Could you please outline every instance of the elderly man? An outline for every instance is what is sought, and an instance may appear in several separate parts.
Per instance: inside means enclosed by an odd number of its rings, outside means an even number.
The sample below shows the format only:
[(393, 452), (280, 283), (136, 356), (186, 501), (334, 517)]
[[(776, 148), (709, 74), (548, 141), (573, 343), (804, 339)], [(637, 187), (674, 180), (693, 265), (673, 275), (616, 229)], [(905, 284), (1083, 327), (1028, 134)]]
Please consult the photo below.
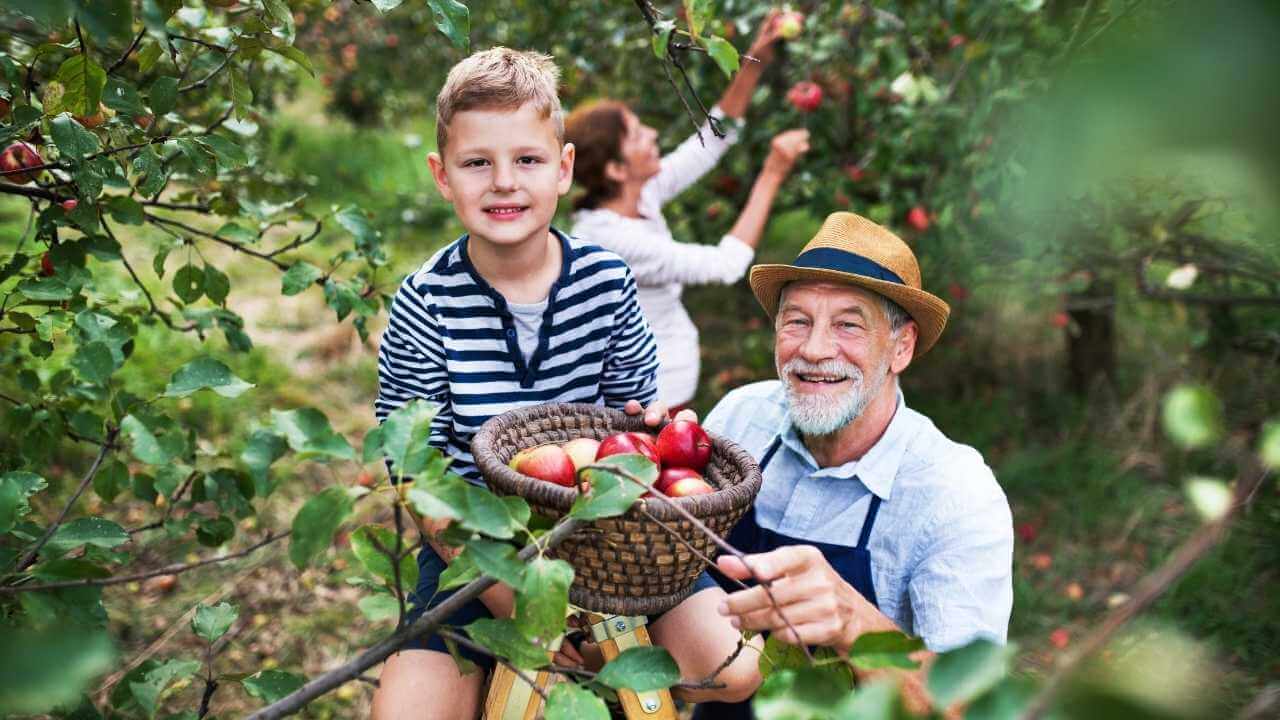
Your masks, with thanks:
[[(948, 304), (921, 289), (919, 265), (907, 245), (886, 229), (853, 213), (832, 213), (792, 265), (757, 265), (749, 277), (754, 294), (775, 323), (777, 380), (757, 383), (731, 391), (706, 417), (706, 427), (739, 443), (761, 461), (763, 484), (754, 506), (729, 539), (746, 553), (756, 576), (772, 581), (772, 592), (795, 635), (758, 586), (743, 591), (735, 583), (719, 608), (739, 628), (772, 632), (784, 641), (847, 650), (862, 633), (895, 630), (921, 636), (932, 653), (954, 648), (980, 637), (1004, 642), (1012, 603), (1011, 569), (1013, 537), (1010, 506), (979, 452), (948, 439), (927, 418), (906, 406), (897, 377), (938, 339), (949, 315)], [(905, 699), (917, 708), (928, 705), (921, 671), (902, 676)], [(698, 719), (750, 717), (747, 706), (699, 705)], [(738, 559), (722, 555), (719, 569), (732, 578), (749, 579), (751, 575)]]

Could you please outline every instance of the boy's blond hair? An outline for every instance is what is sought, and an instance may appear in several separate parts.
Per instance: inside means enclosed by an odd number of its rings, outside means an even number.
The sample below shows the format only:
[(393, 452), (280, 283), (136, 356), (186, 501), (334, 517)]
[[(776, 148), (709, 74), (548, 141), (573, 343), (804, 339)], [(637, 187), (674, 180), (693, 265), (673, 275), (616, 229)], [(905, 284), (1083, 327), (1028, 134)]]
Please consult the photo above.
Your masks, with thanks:
[(437, 151), (443, 153), (448, 137), (448, 127), (457, 113), (477, 109), (515, 110), (529, 102), (554, 124), (558, 142), (564, 142), (563, 112), (558, 96), (559, 71), (550, 56), (530, 51), (518, 51), (501, 46), (474, 53), (452, 67), (437, 97)]

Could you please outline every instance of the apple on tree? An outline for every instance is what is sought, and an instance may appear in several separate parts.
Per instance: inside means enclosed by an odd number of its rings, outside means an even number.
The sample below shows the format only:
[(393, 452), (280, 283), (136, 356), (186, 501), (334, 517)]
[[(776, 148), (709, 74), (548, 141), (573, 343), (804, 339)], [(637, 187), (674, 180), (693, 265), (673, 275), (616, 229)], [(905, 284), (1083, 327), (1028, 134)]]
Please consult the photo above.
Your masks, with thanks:
[(821, 105), (823, 97), (823, 91), (817, 83), (810, 81), (802, 81), (797, 83), (787, 92), (786, 99), (798, 110), (802, 112), (813, 112)]
[(923, 206), (917, 205), (910, 209), (906, 218), (908, 224), (914, 229), (921, 232), (928, 230), (930, 226), (930, 218), (928, 212)]
[(0, 178), (16, 184), (26, 184), (34, 181), (39, 171), (29, 172), (16, 172), (29, 168), (38, 167), (43, 164), (43, 159), (37, 150), (30, 144), (22, 141), (18, 141), (11, 144), (0, 153), (0, 172), (12, 174), (0, 175)]
[(779, 37), (788, 40), (794, 39), (801, 34), (803, 27), (804, 15), (797, 11), (789, 10), (782, 13), (775, 22), (778, 32)]

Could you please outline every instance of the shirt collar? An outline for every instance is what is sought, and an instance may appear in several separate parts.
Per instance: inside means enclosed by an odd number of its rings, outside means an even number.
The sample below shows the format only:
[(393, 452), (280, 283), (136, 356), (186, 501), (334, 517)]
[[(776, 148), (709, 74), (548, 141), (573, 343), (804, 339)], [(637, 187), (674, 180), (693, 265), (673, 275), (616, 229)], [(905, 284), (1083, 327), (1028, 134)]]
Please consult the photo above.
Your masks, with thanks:
[(906, 405), (900, 386), (897, 391), (897, 403), (894, 415), (881, 438), (861, 458), (836, 467), (820, 468), (792, 423), (789, 414), (785, 415), (782, 442), (790, 451), (799, 455), (808, 466), (816, 469), (814, 475), (831, 478), (847, 479), (855, 477), (871, 492), (884, 500), (889, 500), (902, 458), (915, 428), (914, 413)]

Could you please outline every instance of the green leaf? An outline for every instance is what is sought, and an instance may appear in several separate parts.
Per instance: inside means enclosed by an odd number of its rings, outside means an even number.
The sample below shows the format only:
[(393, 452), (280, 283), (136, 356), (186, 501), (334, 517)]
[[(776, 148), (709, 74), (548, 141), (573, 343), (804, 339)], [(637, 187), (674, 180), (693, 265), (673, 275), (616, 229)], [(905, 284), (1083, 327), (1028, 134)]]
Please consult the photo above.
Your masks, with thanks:
[(610, 716), (608, 709), (603, 700), (581, 686), (566, 681), (551, 687), (545, 711), (545, 720), (609, 720)]
[(261, 497), (269, 495), (272, 489), (268, 476), (270, 465), (286, 453), (287, 443), (283, 438), (269, 431), (260, 429), (253, 432), (240, 456), (240, 460), (248, 469), (255, 483), (256, 494)]
[(192, 629), (197, 636), (211, 643), (217, 640), (227, 632), (239, 616), (239, 611), (237, 607), (227, 602), (222, 602), (212, 607), (200, 602), (191, 623)]
[(170, 660), (145, 673), (141, 681), (130, 682), (129, 686), (134, 698), (149, 718), (154, 717), (158, 709), (161, 696), (168, 687), (175, 682), (192, 676), (200, 668), (200, 663), (193, 661)]
[(596, 679), (600, 683), (615, 689), (628, 689), (639, 691), (666, 689), (680, 682), (679, 668), (667, 650), (657, 646), (631, 647), (624, 651), (602, 668)]
[(752, 701), (752, 708), (758, 720), (798, 720), (823, 719), (836, 717), (830, 713), (849, 693), (849, 688), (841, 683), (833, 674), (814, 667), (779, 670), (765, 679)]
[(357, 604), (360, 611), (370, 622), (379, 623), (391, 620), (396, 620), (399, 616), (399, 603), (397, 599), (389, 595), (383, 594), (362, 597)]
[(146, 222), (145, 212), (143, 206), (131, 197), (119, 195), (107, 199), (103, 204), (115, 220), (121, 223), (131, 225), (142, 225)]
[(233, 68), (228, 72), (229, 94), (234, 106), (237, 119), (243, 119), (248, 116), (253, 104), (253, 98), (252, 89), (248, 79), (240, 69)]
[(289, 268), (282, 277), (282, 294), (286, 296), (297, 295), (312, 286), (324, 274), (320, 269), (304, 261), (299, 261)]
[(131, 0), (76, 0), (76, 18), (88, 32), (102, 43), (114, 39), (127, 39), (131, 33), (133, 20)]
[(132, 117), (144, 114), (146, 110), (137, 89), (130, 82), (114, 77), (109, 77), (106, 82), (103, 93), (102, 102), (113, 111)]
[(439, 455), (428, 443), (432, 423), (439, 409), (440, 404), (420, 399), (414, 399), (390, 413), (380, 427), (381, 450), (383, 455), (391, 462), (393, 470), (400, 477), (413, 477), (424, 471), (432, 458)]
[(211, 265), (205, 265), (204, 270), (204, 293), (214, 304), (223, 305), (230, 291), (230, 281), (227, 275)]
[[(854, 694), (846, 695), (844, 700), (831, 712), (831, 717), (842, 718), (856, 718), (860, 720), (896, 720), (900, 717), (899, 710), (899, 687), (893, 679), (885, 678), (859, 687)], [(966, 720), (973, 720), (971, 715), (966, 712)]]
[[(353, 532), (350, 537), (352, 551), (366, 569), (374, 575), (384, 580), (390, 585), (395, 585), (394, 570), (390, 557), (386, 554), (397, 551), (396, 533), (386, 528), (375, 525), (365, 525)], [(400, 588), (413, 588), (417, 586), (419, 569), (413, 554), (409, 553), (399, 561)], [(400, 550), (405, 550), (405, 544), (402, 539)], [(379, 544), (384, 549), (378, 550)]]
[(573, 567), (564, 561), (536, 555), (525, 568), (522, 585), (517, 592), (515, 621), (517, 626), (526, 637), (549, 642), (563, 632), (568, 602), (568, 592), (574, 576)]
[(115, 369), (115, 363), (110, 349), (104, 342), (94, 341), (80, 346), (71, 360), (71, 364), (82, 378), (89, 382), (100, 384), (105, 384)]
[(164, 397), (184, 397), (203, 389), (211, 389), (219, 395), (229, 398), (237, 397), (254, 386), (237, 377), (224, 363), (207, 356), (201, 356), (185, 364), (173, 374), (164, 393)]
[(148, 92), (148, 97), (151, 108), (157, 117), (165, 115), (172, 111), (176, 106), (178, 93), (178, 79), (170, 76), (161, 76), (152, 83)]
[(1271, 421), (1264, 424), (1261, 434), (1258, 453), (1263, 465), (1273, 470), (1280, 469), (1280, 421)]
[(384, 13), (392, 10), (402, 4), (403, 0), (372, 0), (373, 4), (379, 11)]
[(719, 36), (710, 36), (703, 38), (702, 43), (710, 56), (717, 64), (721, 70), (727, 77), (732, 78), (739, 68), (739, 53), (730, 42)]
[(272, 410), (273, 426), (277, 433), (285, 437), (290, 447), (305, 459), (322, 456), (348, 460), (355, 460), (355, 451), (343, 436), (333, 431), (326, 417), (317, 410), (310, 408), (301, 408), (296, 410), (286, 411)]
[(177, 138), (167, 141), (164, 145), (175, 147), (190, 163), (192, 172), (199, 177), (204, 178), (211, 177), (215, 171), (215, 163), (211, 154), (200, 144), (189, 138)]
[(303, 569), (319, 554), (331, 545), (333, 536), (337, 529), (352, 512), (353, 502), (346, 490), (340, 487), (329, 487), (309, 499), (294, 517), (290, 542), (290, 558), (296, 567)]
[(204, 293), (204, 271), (193, 264), (186, 264), (175, 273), (172, 283), (175, 294), (185, 303), (189, 304), (198, 300)]
[(356, 246), (361, 252), (367, 254), (382, 241), (380, 235), (370, 223), (366, 213), (360, 208), (356, 206), (349, 206), (336, 213), (335, 218), (341, 226), (354, 236)]
[(223, 225), (217, 230), (215, 234), (220, 237), (232, 240), (244, 244), (250, 244), (256, 242), (259, 238), (258, 234), (251, 230), (233, 222), (228, 222)]
[[(583, 475), (591, 484), (591, 491), (577, 498), (570, 510), (570, 517), (585, 520), (592, 520), (620, 515), (626, 512), (647, 488), (610, 471), (593, 469), (584, 471)], [(640, 454), (621, 454), (611, 456), (598, 461), (597, 465), (615, 466), (637, 477), (646, 485), (651, 485), (658, 477), (657, 465)]]
[(437, 29), (447, 37), (455, 47), (467, 51), (469, 44), (469, 12), (467, 7), (456, 0), (428, 0)]
[[(138, 151), (131, 164), (134, 172), (135, 185), (142, 196), (149, 197), (160, 191), (165, 184), (168, 174), (166, 167), (152, 146), (148, 146)], [(158, 270), (157, 275), (163, 275)]]
[(928, 689), (937, 707), (949, 707), (956, 703), (966, 702), (984, 693), (1006, 676), (1010, 659), (1014, 651), (1012, 647), (999, 645), (985, 639), (978, 639), (965, 646), (940, 654), (930, 668), (927, 683)]
[(116, 651), (107, 632), (62, 624), (40, 631), (0, 626), (0, 666), (5, 670), (0, 675), (0, 716), (42, 714), (74, 702), (107, 672), (116, 666)]
[(1205, 447), (1217, 441), (1222, 436), (1223, 420), (1220, 399), (1210, 390), (1204, 386), (1179, 385), (1166, 395), (1163, 405), (1163, 419), (1165, 431), (1176, 444), (1188, 449)]
[(46, 108), (47, 113), (63, 110), (78, 116), (85, 117), (96, 115), (100, 110), (100, 105), (107, 77), (105, 70), (94, 61), (91, 55), (76, 53), (63, 62), (53, 79), (64, 87), (64, 93), (58, 107), (52, 109)]
[(97, 517), (86, 517), (73, 520), (59, 527), (46, 545), (47, 551), (54, 556), (84, 545), (89, 545), (110, 549), (129, 541), (129, 534), (117, 523)]
[(112, 502), (129, 484), (129, 471), (125, 464), (117, 460), (111, 460), (104, 464), (94, 477), (93, 482), (94, 491), (106, 502)]
[(60, 152), (72, 159), (79, 160), (99, 149), (98, 137), (83, 127), (69, 113), (61, 113), (50, 121), (52, 139)]
[(916, 669), (919, 665), (909, 655), (924, 648), (924, 642), (919, 638), (914, 638), (896, 631), (865, 633), (858, 638), (849, 650), (848, 657), (857, 667), (868, 670), (892, 667), (907, 669)]
[(197, 141), (211, 151), (214, 156), (220, 170), (228, 172), (240, 169), (248, 165), (249, 159), (244, 149), (228, 138), (217, 135), (208, 135), (197, 138)]
[(250, 695), (269, 704), (280, 700), (303, 686), (307, 679), (303, 676), (278, 670), (263, 670), (242, 680), (241, 684)]
[(19, 283), (16, 289), (28, 299), (38, 301), (53, 301), (68, 300), (76, 294), (75, 290), (58, 277), (29, 279)]
[(442, 591), (466, 585), (480, 577), (481, 573), (475, 562), (474, 557), (464, 549), (462, 553), (455, 557), (441, 574), (438, 583), (438, 589)]
[(525, 566), (517, 556), (516, 550), (508, 544), (486, 539), (473, 539), (466, 542), (466, 552), (470, 554), (477, 568), (484, 574), (500, 580), (518, 591), (524, 586)]
[(0, 534), (7, 533), (14, 527), (19, 517), (19, 508), (24, 503), (25, 499), (18, 484), (0, 480)]
[(294, 25), (291, 9), (285, 0), (263, 0), (263, 5), (272, 21), (272, 27), (284, 27), (287, 33), (292, 34)]
[(968, 705), (964, 714), (965, 720), (1017, 720), (1023, 717), (1027, 708), (1035, 697), (1039, 688), (1026, 677), (1011, 676), (1003, 680), (992, 689)]
[(511, 539), (520, 527), (508, 507), (501, 499), (484, 489), (471, 484), (455, 476), (451, 475), (440, 481), (420, 483), (423, 491), (441, 501), (464, 528), (500, 539)]
[(264, 48), (290, 60), (301, 67), (313, 77), (315, 76), (315, 71), (309, 58), (303, 51), (291, 45), (269, 45)]
[(121, 430), (131, 441), (133, 454), (138, 460), (151, 465), (159, 465), (169, 462), (177, 453), (177, 444), (166, 437), (158, 436), (144, 423), (137, 417), (129, 414), (121, 423)]
[(664, 60), (667, 58), (670, 39), (671, 35), (675, 28), (675, 22), (671, 20), (664, 20), (655, 23), (653, 27), (652, 44), (653, 51), (656, 57), (660, 60)]
[(202, 518), (197, 522), (196, 531), (196, 536), (199, 543), (208, 547), (218, 547), (226, 543), (234, 537), (236, 530), (235, 522), (230, 518), (223, 516), (213, 518)]
[(138, 62), (140, 73), (146, 75), (152, 70), (157, 62), (163, 56), (163, 51), (159, 43), (153, 41), (145, 43), (139, 51), (136, 58)]
[(475, 621), (464, 628), (471, 639), (504, 658), (520, 669), (532, 670), (547, 665), (550, 660), (549, 653), (526, 638), (510, 619), (494, 619), (484, 618)]
[(700, 39), (702, 31), (710, 20), (714, 18), (714, 0), (683, 0), (687, 20), (691, 34), (695, 40)]

